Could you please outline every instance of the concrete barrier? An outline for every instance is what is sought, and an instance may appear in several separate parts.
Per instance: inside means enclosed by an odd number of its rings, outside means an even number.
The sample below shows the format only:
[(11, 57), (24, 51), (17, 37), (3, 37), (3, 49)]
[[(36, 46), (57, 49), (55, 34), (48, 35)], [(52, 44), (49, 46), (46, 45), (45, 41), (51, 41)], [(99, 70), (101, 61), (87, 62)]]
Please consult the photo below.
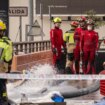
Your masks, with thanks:
[(49, 50), (45, 51), (42, 51), (33, 53), (18, 55), (14, 55), (13, 59), (12, 68), (11, 70), (14, 72), (17, 71), (21, 71), (28, 68), (32, 67), (34, 65), (43, 64), (48, 63), (52, 64), (52, 52)]

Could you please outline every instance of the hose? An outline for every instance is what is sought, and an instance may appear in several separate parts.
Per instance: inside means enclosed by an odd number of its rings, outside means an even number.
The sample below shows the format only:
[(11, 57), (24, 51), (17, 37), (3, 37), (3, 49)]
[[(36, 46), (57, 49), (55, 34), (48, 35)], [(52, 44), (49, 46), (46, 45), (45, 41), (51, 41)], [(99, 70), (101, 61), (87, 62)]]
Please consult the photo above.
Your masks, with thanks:
[(96, 82), (91, 85), (91, 86), (84, 88), (74, 91), (70, 92), (72, 91), (68, 92), (61, 92), (61, 94), (62, 94), (64, 98), (71, 98), (80, 96), (87, 95), (88, 94), (96, 91), (99, 90), (100, 86), (100, 85), (99, 81), (94, 81)]

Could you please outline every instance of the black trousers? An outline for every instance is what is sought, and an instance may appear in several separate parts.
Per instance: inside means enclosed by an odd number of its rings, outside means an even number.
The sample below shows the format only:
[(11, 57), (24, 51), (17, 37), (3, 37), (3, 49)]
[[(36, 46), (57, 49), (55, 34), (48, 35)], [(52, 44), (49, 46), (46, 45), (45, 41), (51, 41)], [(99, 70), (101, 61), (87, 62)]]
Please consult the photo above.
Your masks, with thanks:
[(64, 74), (65, 70), (66, 60), (66, 55), (64, 54), (62, 54), (60, 59), (56, 60), (56, 62), (55, 67), (56, 67), (58, 71), (57, 72), (61, 74)]
[(5, 79), (0, 79), (0, 105), (8, 105), (8, 101), (7, 94), (6, 84), (7, 80)]

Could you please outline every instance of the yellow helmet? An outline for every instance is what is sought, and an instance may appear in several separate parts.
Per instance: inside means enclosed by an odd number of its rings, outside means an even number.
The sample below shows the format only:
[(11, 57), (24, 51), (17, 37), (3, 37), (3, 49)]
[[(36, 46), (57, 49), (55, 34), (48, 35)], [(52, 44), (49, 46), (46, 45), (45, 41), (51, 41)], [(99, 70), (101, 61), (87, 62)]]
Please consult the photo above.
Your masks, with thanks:
[(6, 26), (4, 22), (0, 20), (0, 30), (5, 30), (6, 28)]
[(55, 18), (54, 18), (53, 22), (56, 23), (61, 23), (62, 22), (61, 18), (57, 17)]

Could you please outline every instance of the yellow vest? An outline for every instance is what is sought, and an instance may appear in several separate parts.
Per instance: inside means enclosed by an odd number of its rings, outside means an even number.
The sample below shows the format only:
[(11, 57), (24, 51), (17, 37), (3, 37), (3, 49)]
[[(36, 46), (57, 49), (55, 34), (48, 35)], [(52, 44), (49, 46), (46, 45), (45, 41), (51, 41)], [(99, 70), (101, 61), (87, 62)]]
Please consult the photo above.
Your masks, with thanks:
[(8, 71), (8, 64), (12, 59), (13, 54), (12, 43), (7, 37), (2, 37), (4, 38), (0, 38), (0, 48), (1, 52), (0, 55), (1, 53), (0, 58), (0, 73), (4, 73)]
[(74, 32), (72, 31), (68, 31), (64, 34), (63, 39), (66, 43), (72, 44), (76, 43), (74, 41)]
[(0, 57), (1, 60), (8, 62), (11, 60), (12, 60), (13, 50), (12, 46), (12, 42), (6, 37), (2, 37), (4, 38), (0, 39), (0, 48), (4, 49), (3, 50), (2, 55)]

